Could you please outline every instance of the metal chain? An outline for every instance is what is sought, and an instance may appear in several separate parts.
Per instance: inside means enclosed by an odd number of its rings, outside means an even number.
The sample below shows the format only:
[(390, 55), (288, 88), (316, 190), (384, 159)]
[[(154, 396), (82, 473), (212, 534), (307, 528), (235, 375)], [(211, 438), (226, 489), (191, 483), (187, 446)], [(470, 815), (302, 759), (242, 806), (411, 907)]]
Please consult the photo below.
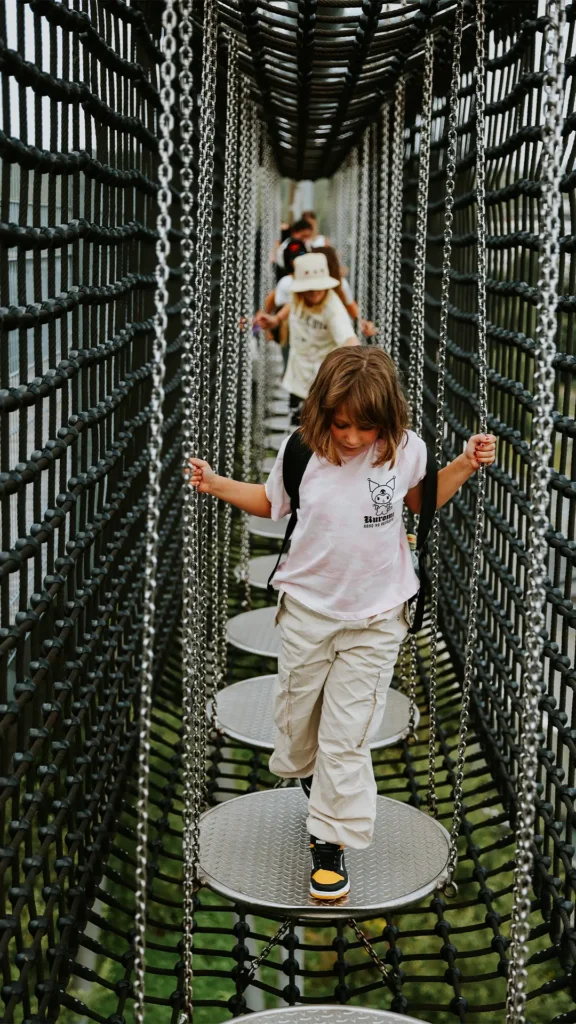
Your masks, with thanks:
[[(358, 199), (359, 204), (357, 254), (357, 289), (355, 296), (359, 311), (359, 317), (366, 315), (368, 300), (368, 263), (370, 255), (368, 242), (369, 230), (369, 195), (370, 173), (370, 132), (366, 129), (362, 141), (362, 159), (360, 169), (360, 187)], [(359, 321), (355, 329), (360, 330)]]
[(378, 280), (376, 292), (376, 323), (379, 330), (378, 343), (381, 347), (388, 349), (391, 329), (387, 318), (387, 297), (389, 250), (390, 189), (390, 105), (386, 104), (382, 109), (380, 149), (380, 186), (378, 232), (379, 241), (378, 258)]
[[(182, 666), (183, 691), (182, 702), (183, 731), (182, 762), (183, 788), (183, 924), (182, 957), (184, 964), (184, 1022), (192, 1018), (192, 974), (195, 868), (193, 843), (198, 841), (194, 823), (199, 817), (204, 768), (201, 757), (203, 724), (195, 714), (201, 698), (201, 666), (199, 650), (199, 601), (197, 568), (198, 544), (198, 496), (185, 480), (183, 491), (182, 524), (182, 647), (184, 654)], [(180, 151), (182, 162), (180, 178), (182, 282), (181, 298), (182, 346), (182, 457), (184, 468), (198, 452), (200, 443), (200, 413), (201, 349), (194, 343), (193, 326), (193, 267), (194, 245), (193, 135), (192, 12), (191, 0), (181, 0), (180, 39)]]
[(258, 956), (252, 959), (249, 968), (244, 971), (240, 988), (242, 994), (253, 979), (258, 969), (263, 963), (271, 951), (281, 940), (290, 928), (291, 922), (291, 918), (286, 918), (280, 925), (276, 932), (269, 941)]
[[(254, 112), (249, 96), (249, 85), (244, 77), (241, 82), (240, 99), (241, 129), (239, 134), (243, 142), (240, 155), (239, 186), (240, 193), (239, 204), (240, 238), (244, 240), (240, 248), (238, 266), (238, 276), (240, 296), (240, 340), (242, 419), (242, 479), (247, 482), (251, 480), (252, 414), (252, 370), (251, 321), (254, 287), (253, 202), (253, 160)], [(251, 595), (249, 575), (250, 542), (248, 513), (241, 512), (240, 571), (245, 590), (245, 607), (251, 609)]]
[(155, 605), (156, 599), (158, 558), (158, 533), (162, 466), (163, 410), (167, 319), (169, 266), (171, 217), (170, 217), (174, 119), (173, 112), (175, 100), (173, 86), (176, 70), (173, 58), (176, 50), (175, 30), (177, 19), (172, 0), (167, 0), (162, 16), (163, 30), (161, 44), (164, 60), (160, 69), (161, 83), (160, 94), (161, 110), (158, 121), (159, 134), (158, 203), (156, 254), (157, 258), (153, 349), (152, 354), (152, 382), (150, 402), (149, 467), (147, 502), (144, 576), (142, 646), (137, 787), (136, 862), (135, 873), (134, 1003), (133, 1012), (135, 1024), (143, 1024), (145, 1012), (145, 951), (146, 947), (148, 819), (152, 693), (154, 677)]
[[(378, 248), (379, 242), (378, 235), (380, 190), (379, 185), (379, 126), (376, 122), (371, 125), (370, 168), (370, 206), (369, 229), (369, 247), (371, 272), (370, 281), (370, 300), (365, 311), (361, 310), (361, 314), (367, 319), (375, 321), (377, 313), (378, 271)], [(367, 343), (377, 344), (377, 337)]]
[(168, 293), (167, 286), (169, 275), (168, 259), (170, 251), (169, 233), (171, 226), (170, 215), (173, 143), (172, 139), (174, 94), (172, 84), (176, 69), (173, 61), (176, 45), (173, 33), (177, 20), (170, 1), (164, 10), (162, 47), (164, 58), (160, 73), (162, 81), (160, 92), (162, 111), (159, 118), (159, 181), (156, 256), (157, 254), (154, 328), (149, 451), (150, 455), (144, 583), (143, 647), (141, 668), (142, 680), (140, 707), (139, 732), (136, 871), (135, 948), (136, 952), (134, 969), (136, 977), (134, 1011), (135, 1020), (144, 1020), (145, 970), (144, 966), (147, 886), (147, 839), (149, 783), (150, 727), (154, 658), (154, 615), (156, 588), (158, 529), (163, 421), (163, 410)]
[[(227, 338), (225, 377), (225, 403), (226, 417), (224, 439), (224, 476), (231, 477), (234, 473), (239, 364), (239, 313), (238, 309), (239, 295), (235, 273), (238, 236), (239, 87), (237, 37), (231, 33), (228, 38), (228, 58), (226, 96), (225, 156), (223, 199), (223, 225), (221, 287), (219, 318), (219, 329)], [(218, 629), (220, 638), (219, 649), (221, 660), (220, 671), (223, 676), (226, 670), (226, 632), (228, 612), (229, 574), (232, 517), (232, 506), (225, 502), (222, 511), (222, 550), (221, 593)], [(214, 697), (212, 703), (213, 726), (216, 726), (216, 706)]]
[(538, 733), (540, 726), (539, 697), (547, 689), (542, 677), (542, 649), (546, 626), (545, 610), (548, 545), (545, 537), (549, 526), (549, 477), (553, 454), (554, 362), (558, 325), (556, 313), (560, 263), (559, 248), (563, 138), (564, 67), (560, 54), (566, 17), (565, 0), (547, 0), (543, 47), (544, 81), (540, 209), (541, 219), (539, 263), (540, 268), (538, 314), (534, 360), (534, 404), (532, 422), (530, 481), (531, 510), (527, 550), (528, 557), (525, 635), (526, 662), (523, 675), (522, 714), (520, 745), (522, 756), (518, 782), (518, 808), (516, 830), (516, 854), (506, 1021), (510, 1024), (525, 1024), (526, 986), (530, 923), (536, 800), (538, 779)]
[[(477, 213), (478, 311), (477, 365), (478, 377), (478, 427), (480, 432), (486, 432), (487, 414), (487, 356), (486, 333), (486, 230), (485, 197), (485, 23), (484, 0), (477, 0), (476, 35), (477, 42), (476, 57), (476, 94), (477, 153), (476, 170)], [(454, 812), (452, 824), (447, 884), (452, 885), (458, 857), (458, 840), (460, 829), (469, 708), (475, 656), (477, 656), (477, 623), (479, 586), (482, 564), (485, 509), (486, 470), (481, 466), (476, 473), (476, 499), (474, 543), (469, 585), (470, 594), (463, 680), (461, 717), (454, 790)]]
[[(181, 0), (182, 20), (180, 32), (184, 79), (181, 104), (185, 153), (182, 174), (183, 285), (182, 289), (183, 353), (183, 463), (188, 468), (191, 457), (200, 451), (204, 457), (210, 457), (210, 437), (211, 271), (217, 36), (216, 2), (208, 0), (204, 5), (202, 78), (197, 190), (196, 257), (192, 265), (192, 220), (194, 197), (192, 186), (193, 91), (191, 38), (192, 30), (192, 0)], [(197, 879), (200, 832), (199, 820), (204, 797), (206, 748), (206, 644), (207, 636), (210, 503), (203, 502), (203, 509), (189, 485), (185, 485), (183, 505), (183, 892), (183, 930), (184, 1006), (181, 1022), (193, 1021), (193, 959), (194, 889)]]
[(391, 973), (388, 967), (380, 957), (368, 938), (358, 925), (355, 919), (350, 918), (347, 922), (377, 968), (381, 975), (385, 984), (389, 985), (391, 978)]
[(358, 274), (358, 184), (358, 152), (355, 146), (350, 154), (349, 187), (348, 199), (350, 215), (349, 234), (350, 242), (349, 246), (350, 260), (350, 279), (353, 295), (357, 296)]
[(416, 232), (414, 260), (415, 264), (409, 370), (409, 388), (412, 404), (412, 423), (414, 431), (420, 435), (422, 431), (425, 325), (425, 293), (426, 271), (428, 206), (433, 87), (434, 51), (434, 36), (430, 30), (425, 42), (422, 106), (419, 155)]
[[(219, 626), (222, 616), (220, 605), (222, 598), (221, 569), (221, 541), (220, 537), (221, 503), (211, 497), (209, 504), (211, 515), (210, 578), (211, 635), (210, 639), (211, 669), (209, 677), (208, 698), (213, 720), (216, 713), (216, 697), (224, 676), (225, 645)], [(219, 473), (222, 460), (222, 428), (226, 332), (222, 329), (217, 331), (216, 340), (216, 361), (213, 388), (214, 411), (213, 415), (211, 465), (215, 472)], [(224, 259), (224, 239), (222, 239), (221, 283), (223, 270), (222, 266)], [(214, 48), (215, 60), (217, 55), (217, 36)], [(206, 349), (210, 354), (210, 345)]]
[[(259, 291), (258, 305), (261, 309), (271, 286), (270, 262), (269, 258), (270, 248), (269, 231), (271, 216), (271, 195), (269, 189), (268, 145), (266, 140), (261, 138), (262, 150), (258, 176), (258, 199), (260, 244)], [(257, 336), (256, 395), (253, 435), (253, 444), (255, 477), (257, 482), (262, 483), (262, 467), (264, 455), (264, 421), (266, 414), (267, 366), (268, 361), (267, 354), (268, 344), (263, 331), (259, 331)]]
[(405, 114), (405, 82), (402, 77), (397, 83), (395, 91), (394, 120), (392, 151), (390, 212), (388, 275), (386, 291), (386, 322), (388, 334), (384, 342), (386, 349), (391, 355), (395, 363), (398, 364), (400, 323), (400, 277), (401, 273), (403, 180), (404, 136)]
[(409, 684), (408, 693), (410, 702), (409, 709), (409, 737), (411, 742), (417, 742), (416, 725), (416, 709), (417, 687), (417, 640), (415, 634), (409, 634), (408, 639), (409, 655), (408, 659), (409, 665)]
[[(442, 272), (440, 324), (437, 352), (437, 388), (435, 454), (437, 465), (441, 466), (443, 460), (444, 416), (447, 328), (451, 259), (452, 232), (457, 142), (458, 102), (464, 0), (458, 0), (455, 15), (452, 73), (449, 101), (449, 121), (446, 172), (443, 261)], [(440, 518), (435, 515), (429, 541), (431, 562), (430, 585), (430, 710), (435, 732), (438, 629)], [(435, 816), (437, 812), (437, 801), (435, 785), (435, 743), (430, 740), (427, 802), (429, 813)]]

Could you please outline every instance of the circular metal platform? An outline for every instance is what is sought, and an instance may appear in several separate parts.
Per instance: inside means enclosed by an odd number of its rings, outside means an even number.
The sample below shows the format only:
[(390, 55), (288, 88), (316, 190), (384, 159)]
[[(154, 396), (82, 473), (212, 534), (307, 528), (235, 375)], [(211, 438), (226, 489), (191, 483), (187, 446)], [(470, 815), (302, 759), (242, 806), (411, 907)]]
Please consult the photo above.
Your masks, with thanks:
[(229, 619), (227, 625), (227, 639), (230, 644), (238, 649), (243, 651), (277, 659), (279, 651), (279, 644), (280, 638), (279, 631), (275, 624), (277, 609), (275, 605), (242, 613)]
[(286, 398), (276, 397), (271, 401), (268, 407), (268, 415), (289, 416), (289, 403), (287, 395)]
[(445, 880), (449, 849), (449, 835), (442, 825), (427, 814), (401, 802), (378, 796), (374, 840), (366, 850), (346, 850), (346, 860), (351, 882), (351, 892), (338, 901), (328, 902), (317, 901), (309, 895), (310, 855), (306, 821), (308, 802), (300, 788), (282, 788), (249, 794), (220, 803), (203, 814), (200, 823), (200, 876), (208, 887), (227, 898), (256, 910), (263, 909), (305, 921), (314, 921), (347, 917), (362, 918), (379, 916), (386, 911), (405, 907), (426, 897)]
[[(218, 724), (226, 735), (253, 748), (272, 751), (274, 744), (274, 703), (277, 675), (265, 675), (250, 678), (226, 687), (219, 692), (217, 700), (217, 710)], [(410, 700), (397, 690), (390, 689), (387, 696), (386, 711), (381, 725), (370, 745), (371, 749), (380, 749), (397, 743), (409, 733)], [(416, 726), (419, 720), (419, 714), (416, 708)]]
[(289, 415), (276, 415), (269, 417), (265, 420), (265, 426), (272, 431), (281, 431), (288, 432), (291, 428), (291, 424)]
[(276, 521), (262, 517), (250, 516), (248, 525), (250, 534), (262, 537), (279, 540), (283, 539), (289, 520), (288, 516)]
[(332, 1004), (328, 1005), (300, 1006), (288, 1007), (249, 1014), (249, 1020), (255, 1024), (268, 1021), (272, 1024), (424, 1024), (421, 1020), (387, 1011), (376, 1010), (353, 1006)]
[[(272, 555), (260, 556), (249, 561), (249, 581), (250, 585), (256, 588), (263, 589), (267, 589), (268, 580), (275, 567), (278, 557), (278, 553)], [(241, 566), (237, 565), (234, 570), (234, 574), (237, 580), (241, 580)]]
[(283, 442), (287, 439), (288, 433), (284, 433), (272, 434), (267, 436), (264, 443), (264, 447), (269, 450), (279, 451)]

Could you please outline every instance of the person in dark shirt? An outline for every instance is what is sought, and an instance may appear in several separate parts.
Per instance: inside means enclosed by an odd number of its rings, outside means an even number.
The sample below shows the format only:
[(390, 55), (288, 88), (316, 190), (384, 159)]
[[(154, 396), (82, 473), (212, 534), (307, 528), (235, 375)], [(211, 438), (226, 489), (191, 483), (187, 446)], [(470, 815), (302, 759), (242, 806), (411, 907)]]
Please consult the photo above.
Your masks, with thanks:
[(302, 219), (297, 221), (292, 225), (290, 236), (278, 249), (276, 260), (276, 272), (278, 281), (284, 276), (293, 272), (293, 262), (295, 258), (308, 252), (308, 243), (313, 233), (312, 225), (307, 221)]

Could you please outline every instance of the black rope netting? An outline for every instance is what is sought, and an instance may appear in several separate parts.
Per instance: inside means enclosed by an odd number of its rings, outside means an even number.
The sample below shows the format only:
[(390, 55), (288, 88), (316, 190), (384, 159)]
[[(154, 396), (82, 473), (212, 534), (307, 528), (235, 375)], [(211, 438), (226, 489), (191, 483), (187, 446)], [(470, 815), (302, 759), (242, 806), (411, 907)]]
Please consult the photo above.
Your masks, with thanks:
[[(1, 511), (0, 598), (0, 947), (3, 968), (0, 1021), (125, 1023), (132, 1019), (136, 759), (154, 303), (161, 3), (114, 0), (11, 0), (0, 6), (0, 69), (2, 76), (0, 259), (0, 481)], [(274, 932), (279, 922), (247, 914), (203, 888), (197, 898), (194, 991), (199, 1024), (270, 1005), (334, 1002), (393, 1009), (436, 1024), (504, 1022), (518, 771), (523, 759), (519, 738), (534, 355), (538, 276), (543, 17), (537, 3), (489, 4), (491, 93), (487, 97), (489, 429), (499, 437), (498, 462), (488, 473), (487, 520), (458, 876), (459, 895), (451, 901), (440, 895), (362, 926), (394, 975), (387, 986), (346, 923), (290, 928), (245, 993), (242, 969)], [(437, 29), (426, 283), (425, 433), (433, 437), (453, 1), (406, 4), (404, 22), (384, 4), (225, 2), (219, 4), (222, 22), (240, 34), (240, 67), (249, 77), (282, 174), (312, 178), (333, 173), (379, 111), (403, 68), (410, 73), (405, 137), (401, 361), (408, 366), (416, 210), (423, 37), (432, 21)], [(576, 756), (573, 577), (575, 557), (574, 368), (576, 176), (574, 165), (575, 6), (568, 3), (561, 257), (544, 678), (527, 1017), (534, 1024), (576, 1023), (573, 836)], [(149, 1020), (176, 1024), (182, 1005), (181, 649), (179, 639), (180, 346), (179, 158), (175, 163), (157, 616), (157, 677), (152, 730), (147, 997)], [(452, 459), (475, 427), (477, 311), (473, 6), (466, 6), (449, 325), (445, 454)], [(472, 481), (442, 514), (437, 785), (440, 821), (450, 824), (475, 503)], [(419, 641), (421, 723), (416, 744), (402, 743), (374, 756), (379, 791), (423, 807), (427, 782), (428, 632)], [(209, 747), (208, 794), (211, 802), (274, 785), (265, 756), (215, 734)], [(213, 333), (216, 340), (221, 237), (226, 41), (220, 38), (212, 273)], [(271, 661), (230, 651), (228, 683), (275, 670)], [(194, 72), (199, 90), (202, 5), (197, 5)], [(244, 591), (234, 579), (229, 611), (240, 611)], [(239, 530), (235, 519), (232, 556), (238, 557)], [(253, 554), (269, 553), (264, 541), (253, 541)]]

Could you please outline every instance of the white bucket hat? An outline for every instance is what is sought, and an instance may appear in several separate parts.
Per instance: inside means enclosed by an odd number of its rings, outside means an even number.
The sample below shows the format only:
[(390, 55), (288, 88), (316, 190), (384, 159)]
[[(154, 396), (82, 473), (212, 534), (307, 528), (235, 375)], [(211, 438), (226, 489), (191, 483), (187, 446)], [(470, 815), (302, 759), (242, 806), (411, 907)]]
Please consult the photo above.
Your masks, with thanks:
[(336, 287), (340, 284), (339, 280), (329, 275), (327, 259), (323, 253), (308, 253), (295, 258), (293, 263), (294, 273), (288, 288), (293, 292), (298, 292), (329, 289)]

